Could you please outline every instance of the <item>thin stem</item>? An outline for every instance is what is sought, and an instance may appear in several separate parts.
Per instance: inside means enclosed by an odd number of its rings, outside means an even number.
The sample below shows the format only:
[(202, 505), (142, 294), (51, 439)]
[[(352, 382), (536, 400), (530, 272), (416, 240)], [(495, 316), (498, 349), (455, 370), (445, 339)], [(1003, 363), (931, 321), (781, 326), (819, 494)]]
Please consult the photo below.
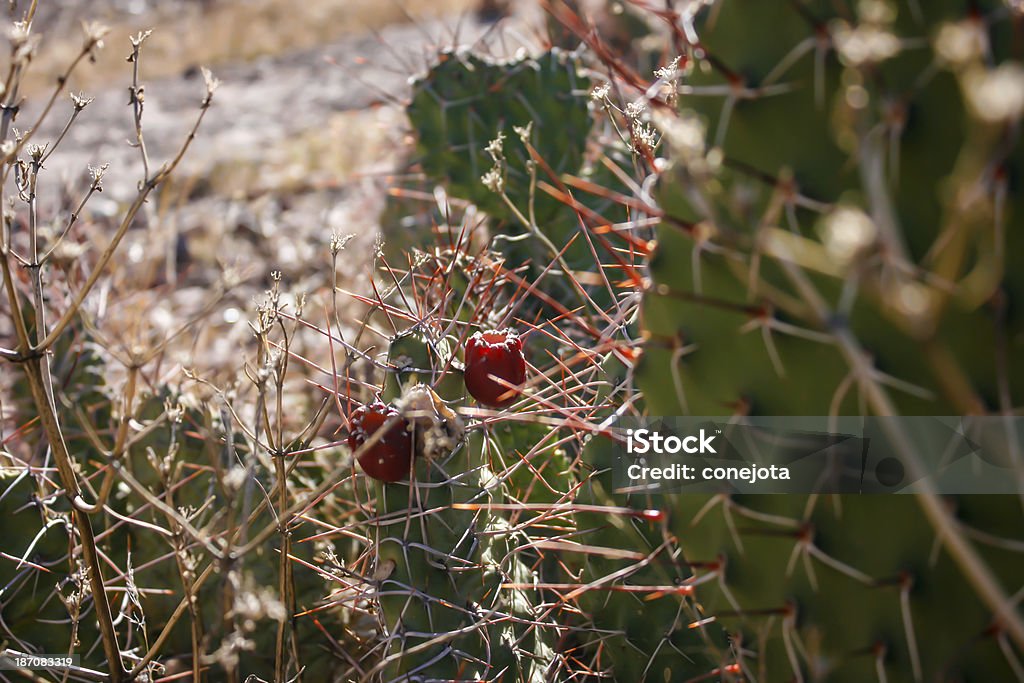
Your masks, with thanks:
[(127, 210), (119, 226), (86, 281), (79, 290), (71, 304), (57, 322), (46, 338), (32, 349), (35, 351), (48, 349), (68, 326), (77, 314), (84, 300), (99, 280), (133, 222), (135, 217), (153, 190), (162, 183), (177, 166), (192, 142), (210, 104), (215, 81), (208, 86), (207, 95), (204, 99), (198, 116), (190, 132), (173, 161), (162, 168), (152, 177), (142, 184), (136, 197)]
[(64, 229), (45, 253), (39, 260), (41, 265), (46, 263), (77, 222), (86, 205), (95, 193), (101, 190), (102, 171), (106, 168), (102, 167), (94, 172), (93, 179), (88, 190), (76, 209), (72, 212)]
[[(104, 651), (110, 672), (110, 680), (114, 683), (122, 682), (124, 673), (109, 604), (106, 595), (105, 583), (98, 557), (94, 534), (89, 516), (85, 513), (75, 510), (72, 515), (80, 540), (83, 559), (88, 571), (89, 584)], [(54, 459), (66, 495), (71, 502), (80, 497), (80, 491), (72, 459), (68, 451), (59, 422), (46, 393), (42, 359), (37, 355), (25, 361), (24, 366), (31, 394)]]
[(143, 31), (131, 38), (132, 52), (128, 59), (132, 66), (132, 84), (130, 88), (130, 103), (133, 109), (133, 115), (136, 137), (136, 145), (140, 151), (143, 167), (143, 178), (150, 179), (150, 163), (144, 135), (142, 122), (144, 106), (144, 86), (140, 85), (139, 78), (140, 49), (143, 43), (153, 31)]

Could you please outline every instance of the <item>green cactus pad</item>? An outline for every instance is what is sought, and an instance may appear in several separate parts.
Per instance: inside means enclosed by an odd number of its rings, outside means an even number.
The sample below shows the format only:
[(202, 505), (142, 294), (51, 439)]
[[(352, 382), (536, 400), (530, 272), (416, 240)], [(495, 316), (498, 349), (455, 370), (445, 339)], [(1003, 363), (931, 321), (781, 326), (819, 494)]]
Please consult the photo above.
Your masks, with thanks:
[[(983, 2), (972, 16), (965, 3), (793, 3), (777, 6), (744, 0), (725, 0), (697, 18), (700, 48), (678, 99), (686, 121), (703, 121), (709, 142), (701, 153), (669, 145), (674, 166), (659, 179), (658, 201), (665, 210), (643, 313), (648, 342), (636, 376), (651, 415), (777, 415), (874, 414), (939, 415), (999, 412), (1020, 405), (1024, 391), (1024, 316), (1020, 315), (1024, 292), (1024, 235), (1005, 228), (1024, 213), (1015, 180), (1024, 158), (1011, 113), (1000, 119), (997, 101), (979, 109), (979, 89), (1012, 65), (1015, 41), (1010, 13), (1002, 2)], [(758, 680), (1010, 680), (1020, 675), (1020, 644), (992, 622), (993, 606), (979, 598), (977, 577), (952, 558), (916, 496), (753, 496), (738, 498), (672, 495), (671, 528), (689, 558), (720, 558), (723, 565), (705, 575), (696, 597), (738, 641), (747, 675)], [(1016, 497), (962, 496), (948, 501), (954, 526), (1009, 596), (1024, 587), (1020, 561), (1022, 510)]]

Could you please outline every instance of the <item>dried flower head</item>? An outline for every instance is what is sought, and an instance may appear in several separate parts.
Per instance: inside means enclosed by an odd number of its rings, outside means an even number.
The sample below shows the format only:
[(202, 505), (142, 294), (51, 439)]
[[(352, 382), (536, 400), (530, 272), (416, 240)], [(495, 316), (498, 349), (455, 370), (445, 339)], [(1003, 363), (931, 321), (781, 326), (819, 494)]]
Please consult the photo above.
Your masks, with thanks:
[(481, 180), (486, 188), (498, 194), (502, 193), (504, 190), (504, 176), (497, 164), (484, 174), (481, 178)]

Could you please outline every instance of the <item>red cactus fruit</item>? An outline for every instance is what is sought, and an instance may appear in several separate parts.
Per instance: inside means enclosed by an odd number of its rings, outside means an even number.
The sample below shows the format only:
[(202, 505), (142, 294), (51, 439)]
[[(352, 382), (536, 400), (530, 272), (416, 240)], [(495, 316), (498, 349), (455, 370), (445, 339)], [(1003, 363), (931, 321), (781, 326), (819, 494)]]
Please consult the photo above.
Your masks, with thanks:
[[(518, 392), (507, 385), (521, 385), (526, 377), (526, 365), (522, 341), (514, 329), (509, 328), (504, 330), (477, 331), (466, 343), (464, 380), (467, 390), (481, 404), (497, 408), (509, 405), (516, 399)], [(505, 383), (499, 382), (494, 378), (498, 378)]]
[(392, 424), (382, 436), (371, 446), (358, 456), (359, 465), (368, 476), (383, 482), (394, 482), (400, 480), (409, 473), (411, 461), (413, 457), (413, 440), (407, 422), (395, 408), (378, 400), (355, 409), (350, 419), (351, 429), (348, 439), (349, 446), (355, 452), (390, 420)]

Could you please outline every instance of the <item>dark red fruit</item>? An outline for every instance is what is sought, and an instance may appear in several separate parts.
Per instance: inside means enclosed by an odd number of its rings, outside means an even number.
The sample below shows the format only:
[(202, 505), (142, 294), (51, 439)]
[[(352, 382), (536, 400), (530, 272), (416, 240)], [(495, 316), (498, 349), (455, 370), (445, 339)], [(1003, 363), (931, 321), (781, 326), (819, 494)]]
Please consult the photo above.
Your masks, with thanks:
[[(522, 342), (515, 330), (510, 328), (503, 330), (478, 331), (466, 343), (464, 380), (467, 390), (481, 404), (497, 408), (507, 406), (517, 398), (518, 392), (508, 385), (521, 385), (526, 377), (526, 364)], [(494, 378), (499, 378), (503, 383)]]
[(383, 482), (395, 482), (408, 475), (413, 454), (413, 440), (408, 428), (408, 424), (395, 408), (378, 400), (354, 410), (350, 420), (351, 430), (348, 439), (349, 446), (355, 452), (372, 438), (374, 434), (390, 421), (391, 425), (383, 435), (371, 446), (365, 449), (357, 458), (360, 466), (368, 476)]

